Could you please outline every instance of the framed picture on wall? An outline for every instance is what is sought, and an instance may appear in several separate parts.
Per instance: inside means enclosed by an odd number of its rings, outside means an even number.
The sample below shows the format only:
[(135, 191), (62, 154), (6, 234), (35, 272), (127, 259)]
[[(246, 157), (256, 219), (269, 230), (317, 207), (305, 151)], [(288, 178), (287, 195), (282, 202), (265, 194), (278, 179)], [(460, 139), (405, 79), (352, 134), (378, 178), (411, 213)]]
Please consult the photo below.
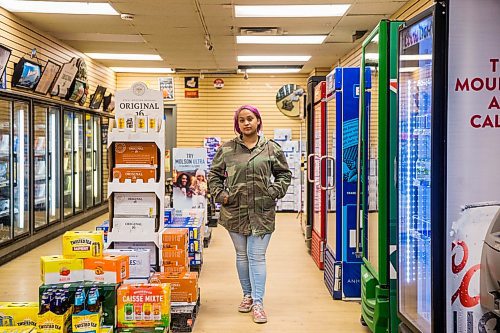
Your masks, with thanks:
[(37, 85), (36, 84), (35, 92), (38, 93), (43, 94), (43, 95), (47, 94), (55, 78), (61, 67), (61, 66), (55, 63), (50, 60), (48, 60), (47, 64), (46, 64), (41, 77)]
[(159, 78), (159, 86), (161, 93), (162, 91), (163, 99), (166, 100), (173, 100), (175, 99), (174, 90), (175, 92), (174, 85), (174, 78), (170, 76), (171, 77), (167, 77)]
[(86, 83), (78, 79), (75, 79), (71, 87), (70, 87), (67, 100), (75, 102), (78, 102), (84, 95), (86, 87)]
[(5, 71), (11, 54), (11, 50), (0, 44), (0, 77), (3, 77), (3, 75)]
[(34, 89), (40, 79), (41, 75), (41, 66), (37, 63), (31, 61), (24, 58), (22, 58), (15, 66), (11, 84), (13, 88), (14, 87), (32, 90)]
[(99, 85), (94, 93), (91, 97), (89, 107), (93, 109), (99, 109), (104, 98), (104, 94), (105, 94), (107, 88)]

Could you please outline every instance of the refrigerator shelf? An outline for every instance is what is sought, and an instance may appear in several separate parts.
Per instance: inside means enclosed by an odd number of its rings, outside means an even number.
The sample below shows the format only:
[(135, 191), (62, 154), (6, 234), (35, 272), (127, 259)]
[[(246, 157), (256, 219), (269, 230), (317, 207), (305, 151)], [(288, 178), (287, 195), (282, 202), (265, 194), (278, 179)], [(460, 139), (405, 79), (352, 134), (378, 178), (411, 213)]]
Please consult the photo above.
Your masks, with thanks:
[(46, 199), (45, 197), (40, 197), (42, 198), (35, 198), (34, 203), (36, 205), (37, 205), (45, 203)]
[(38, 175), (40, 176), (35, 176), (35, 181), (46, 180), (46, 176), (44, 175)]
[(9, 186), (9, 182), (7, 181), (0, 181), (0, 188), (6, 187)]
[(6, 212), (0, 212), (0, 218), (4, 217), (9, 216), (10, 212), (8, 211), (4, 211)]

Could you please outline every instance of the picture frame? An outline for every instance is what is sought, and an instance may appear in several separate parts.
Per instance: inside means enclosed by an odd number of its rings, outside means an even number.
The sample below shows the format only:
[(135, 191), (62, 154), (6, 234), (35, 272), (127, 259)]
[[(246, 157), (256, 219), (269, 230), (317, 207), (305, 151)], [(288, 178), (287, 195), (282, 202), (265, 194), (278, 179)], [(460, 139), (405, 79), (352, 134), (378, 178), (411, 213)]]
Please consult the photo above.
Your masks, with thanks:
[(76, 76), (78, 70), (77, 63), (77, 58), (73, 58), (68, 62), (63, 64), (61, 69), (58, 74), (52, 87), (50, 94), (53, 96), (57, 96), (63, 98), (65, 98), (71, 85)]
[(84, 96), (86, 88), (86, 83), (80, 80), (76, 79), (75, 79), (72, 84), (69, 90), (68, 91), (68, 96), (67, 101), (78, 102)]
[(12, 51), (6, 47), (4, 45), (0, 44), (0, 77), (3, 77), (4, 73), (5, 73), (10, 56)]
[(108, 96), (104, 96), (103, 101), (103, 111), (108, 112), (113, 112), (115, 108), (115, 99), (113, 94), (109, 94)]
[(25, 89), (29, 90), (33, 90), (39, 81), (41, 76), (41, 67), (38, 63), (23, 58), (14, 66), (14, 72), (12, 76), (11, 85), (13, 87)]
[(45, 95), (48, 93), (58, 73), (61, 68), (61, 66), (50, 60), (48, 60), (43, 71), (40, 79), (34, 90), (37, 93)]
[(98, 85), (93, 95), (91, 95), (90, 103), (89, 104), (89, 108), (94, 109), (98, 109), (100, 108), (104, 98), (104, 95), (107, 89), (106, 87), (99, 85)]
[(171, 76), (167, 77), (159, 78), (159, 86), (161, 93), (162, 91), (163, 99), (166, 100), (175, 100), (175, 92), (174, 77)]

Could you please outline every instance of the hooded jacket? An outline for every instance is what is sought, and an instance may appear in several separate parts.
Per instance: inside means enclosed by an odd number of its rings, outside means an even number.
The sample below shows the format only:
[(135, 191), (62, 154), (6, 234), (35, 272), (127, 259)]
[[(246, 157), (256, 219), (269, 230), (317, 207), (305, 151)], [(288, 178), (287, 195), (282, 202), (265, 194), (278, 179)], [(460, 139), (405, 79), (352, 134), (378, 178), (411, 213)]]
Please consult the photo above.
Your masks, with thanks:
[[(275, 200), (284, 197), (291, 182), (291, 174), (285, 156), (279, 144), (262, 136), (253, 149), (248, 149), (239, 136), (221, 146), (214, 157), (208, 179), (210, 191), (216, 202), (223, 203), (224, 197), (228, 198), (227, 204), (221, 206), (219, 223), (229, 231), (247, 235), (260, 236), (275, 231)], [(271, 176), (274, 176), (274, 182), (271, 181)]]

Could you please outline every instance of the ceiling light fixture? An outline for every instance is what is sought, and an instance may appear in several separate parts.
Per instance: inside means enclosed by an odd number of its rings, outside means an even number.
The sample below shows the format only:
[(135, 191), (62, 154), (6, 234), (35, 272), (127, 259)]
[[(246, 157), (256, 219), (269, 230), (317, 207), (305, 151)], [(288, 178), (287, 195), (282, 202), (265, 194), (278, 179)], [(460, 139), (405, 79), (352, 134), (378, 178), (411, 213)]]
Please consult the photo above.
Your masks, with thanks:
[(236, 42), (239, 44), (322, 44), (328, 35), (295, 35), (293, 36), (289, 35), (284, 36), (236, 36)]
[(111, 67), (109, 68), (115, 72), (126, 73), (175, 73), (175, 70), (171, 68), (158, 68), (138, 67)]
[(149, 60), (153, 61), (157, 60), (159, 61), (163, 60), (160, 55), (150, 54), (124, 54), (104, 53), (84, 53), (88, 56), (93, 59), (104, 60)]
[(280, 56), (237, 56), (237, 61), (240, 62), (307, 62), (312, 57), (310, 56), (291, 56), (284, 55)]
[(243, 6), (235, 5), (235, 17), (328, 17), (343, 16), (349, 8), (350, 4), (335, 4), (331, 5), (270, 5), (252, 6), (254, 5)]
[(302, 68), (301, 64), (300, 66), (238, 66), (238, 71), (244, 71), (244, 73), (265, 74), (274, 74), (295, 73), (299, 73)]
[(101, 3), (91, 2), (77, 2), (41, 1), (30, 1), (8, 0), (0, 0), (0, 6), (11, 12), (41, 13), (54, 14), (66, 14), (89, 15), (120, 15), (109, 3), (105, 2)]

